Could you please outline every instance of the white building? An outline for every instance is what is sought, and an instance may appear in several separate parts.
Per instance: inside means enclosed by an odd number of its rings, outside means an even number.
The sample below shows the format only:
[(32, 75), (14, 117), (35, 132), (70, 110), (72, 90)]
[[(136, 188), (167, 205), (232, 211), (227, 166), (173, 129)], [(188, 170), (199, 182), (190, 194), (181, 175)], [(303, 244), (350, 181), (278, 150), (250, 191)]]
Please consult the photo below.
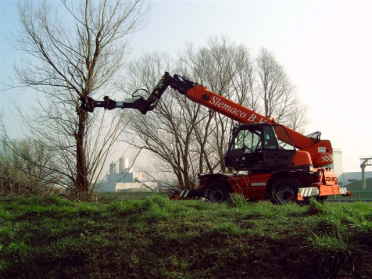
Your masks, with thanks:
[(120, 158), (118, 162), (118, 167), (113, 161), (110, 165), (110, 170), (108, 175), (104, 179), (96, 183), (96, 188), (98, 192), (107, 192), (130, 191), (135, 192), (142, 191), (147, 192), (152, 191), (156, 191), (157, 183), (153, 182), (144, 182), (142, 176), (142, 172), (133, 172), (129, 165), (129, 158)]
[[(358, 172), (345, 172), (343, 171), (342, 162), (342, 151), (343, 150), (334, 148), (333, 150), (333, 154), (334, 162), (331, 166), (335, 171), (338, 176), (339, 184), (341, 186), (345, 186), (351, 183), (362, 180), (362, 169)], [(365, 178), (367, 179), (372, 178), (372, 171), (365, 171)], [(369, 188), (368, 186), (367, 189)]]

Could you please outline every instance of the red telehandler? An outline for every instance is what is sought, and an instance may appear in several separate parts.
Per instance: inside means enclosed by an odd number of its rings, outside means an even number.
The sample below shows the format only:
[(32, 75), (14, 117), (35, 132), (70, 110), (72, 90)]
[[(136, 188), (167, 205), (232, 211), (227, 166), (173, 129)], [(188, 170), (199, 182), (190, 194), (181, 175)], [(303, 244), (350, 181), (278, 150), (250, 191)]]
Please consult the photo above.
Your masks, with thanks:
[(270, 199), (273, 203), (280, 204), (288, 202), (306, 203), (311, 196), (320, 201), (326, 200), (328, 196), (341, 194), (346, 197), (352, 194), (344, 187), (339, 187), (337, 177), (329, 166), (333, 161), (331, 141), (327, 140), (321, 140), (319, 132), (306, 136), (274, 121), (230, 100), (210, 91), (205, 87), (178, 75), (171, 76), (167, 71), (147, 99), (140, 96), (127, 99), (123, 102), (115, 101), (106, 96), (103, 101), (96, 101), (90, 97), (82, 98), (80, 108), (91, 113), (95, 107), (102, 107), (110, 110), (116, 108), (129, 108), (136, 109), (145, 114), (155, 108), (163, 93), (169, 86), (194, 102), (199, 103), (242, 124), (233, 128), (227, 151), (224, 157), (226, 167), (232, 171), (228, 173), (217, 173), (199, 174), (199, 185), (197, 190), (175, 192), (172, 199), (180, 199), (201, 196), (208, 198), (212, 202), (221, 202), (227, 199), (230, 193), (242, 194), (247, 200), (259, 200)]

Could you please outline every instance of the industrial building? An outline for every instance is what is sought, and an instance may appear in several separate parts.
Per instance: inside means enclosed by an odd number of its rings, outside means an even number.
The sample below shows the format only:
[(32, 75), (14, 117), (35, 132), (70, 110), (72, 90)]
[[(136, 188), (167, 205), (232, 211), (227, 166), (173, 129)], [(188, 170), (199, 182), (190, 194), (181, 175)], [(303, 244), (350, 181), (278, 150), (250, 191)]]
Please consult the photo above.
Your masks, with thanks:
[[(333, 151), (334, 164), (330, 165), (335, 171), (338, 176), (339, 184), (341, 186), (346, 186), (349, 184), (354, 183), (359, 181), (362, 182), (363, 175), (362, 174), (362, 169), (358, 172), (345, 172), (343, 171), (342, 160), (342, 151), (343, 150), (334, 148)], [(367, 171), (365, 168), (365, 179), (369, 182), (372, 177), (372, 171)], [(372, 186), (367, 183), (366, 188), (366, 189), (371, 190), (372, 190)], [(360, 189), (355, 189), (358, 190), (363, 190), (362, 187), (362, 183), (358, 183), (360, 184)]]
[(117, 166), (117, 163), (113, 162), (110, 165), (110, 170), (104, 179), (96, 183), (96, 188), (98, 192), (116, 192), (120, 191), (137, 192), (142, 191), (147, 192), (152, 191), (156, 191), (157, 186), (157, 182), (151, 182), (143, 181), (142, 172), (133, 172), (132, 168), (130, 167), (128, 158), (120, 158)]

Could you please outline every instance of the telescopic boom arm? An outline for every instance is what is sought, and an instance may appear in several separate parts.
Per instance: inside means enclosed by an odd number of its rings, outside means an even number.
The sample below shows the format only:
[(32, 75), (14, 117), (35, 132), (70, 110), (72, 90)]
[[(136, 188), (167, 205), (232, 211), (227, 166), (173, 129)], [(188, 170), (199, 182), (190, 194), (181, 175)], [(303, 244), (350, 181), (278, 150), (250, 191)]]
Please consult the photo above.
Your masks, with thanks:
[(104, 97), (104, 101), (96, 101), (90, 97), (80, 98), (81, 103), (80, 107), (84, 110), (89, 112), (93, 112), (95, 107), (102, 107), (110, 110), (116, 108), (131, 108), (139, 110), (142, 114), (146, 114), (148, 111), (152, 111), (156, 106), (162, 95), (166, 89), (170, 86), (176, 90), (180, 93), (184, 95), (192, 88), (199, 85), (185, 78), (178, 75), (170, 76), (168, 72), (165, 73), (158, 83), (149, 96), (146, 100), (142, 97), (136, 97), (125, 99), (124, 103), (112, 100), (107, 96)]
[[(81, 102), (81, 109), (92, 113), (95, 107), (102, 107), (110, 110), (116, 108), (130, 108), (139, 110), (143, 114), (153, 110), (156, 106), (162, 95), (169, 86), (193, 101), (201, 104), (227, 116), (228, 117), (241, 123), (275, 123), (274, 120), (259, 114), (218, 94), (208, 91), (207, 88), (178, 75), (171, 76), (167, 71), (165, 73), (147, 99), (140, 97), (136, 97), (127, 99), (123, 102), (111, 100), (108, 96), (105, 96), (103, 101), (96, 101), (90, 97), (80, 98)], [(286, 127), (287, 131), (290, 135), (293, 141), (294, 146), (300, 149), (308, 148), (314, 145), (314, 140)]]

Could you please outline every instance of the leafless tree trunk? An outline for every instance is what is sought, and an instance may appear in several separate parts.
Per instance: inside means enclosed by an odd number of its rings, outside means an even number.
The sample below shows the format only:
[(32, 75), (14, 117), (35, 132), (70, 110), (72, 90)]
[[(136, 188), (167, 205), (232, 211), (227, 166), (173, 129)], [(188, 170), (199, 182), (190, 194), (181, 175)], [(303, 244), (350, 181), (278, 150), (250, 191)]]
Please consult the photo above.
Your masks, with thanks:
[[(110, 148), (120, 132), (120, 128), (113, 124), (109, 127), (104, 127), (102, 120), (102, 114), (89, 115), (79, 107), (79, 98), (95, 95), (106, 95), (119, 72), (122, 68), (129, 49), (125, 38), (130, 34), (137, 31), (145, 24), (149, 8), (144, 0), (123, 0), (75, 1), (61, 0), (59, 5), (54, 2), (42, 1), (38, 2), (24, 1), (19, 1), (19, 15), (22, 29), (18, 37), (14, 38), (13, 43), (16, 48), (26, 54), (28, 60), (24, 60), (22, 66), (15, 69), (19, 83), (43, 93), (33, 115), (28, 115), (19, 110), (25, 121), (27, 126), (33, 135), (43, 141), (56, 155), (56, 160), (62, 162), (64, 168), (55, 170), (65, 178), (61, 183), (68, 183), (72, 185), (76, 193), (88, 193), (91, 180), (96, 177), (105, 158), (109, 154)], [(112, 119), (110, 123), (116, 123), (117, 119)]]

